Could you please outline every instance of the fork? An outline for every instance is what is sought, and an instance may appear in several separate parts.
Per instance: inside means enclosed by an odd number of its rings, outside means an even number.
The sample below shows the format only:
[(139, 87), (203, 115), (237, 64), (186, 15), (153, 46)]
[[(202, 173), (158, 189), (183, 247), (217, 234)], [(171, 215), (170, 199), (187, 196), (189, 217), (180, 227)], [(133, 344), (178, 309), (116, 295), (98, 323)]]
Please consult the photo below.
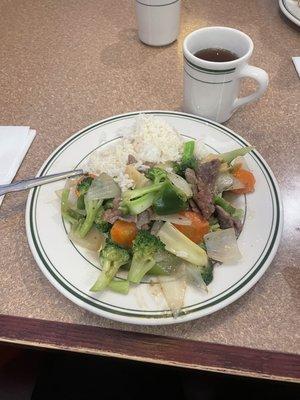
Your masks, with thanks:
[(7, 193), (25, 190), (38, 186), (57, 181), (66, 178), (85, 174), (82, 169), (74, 170), (50, 175), (23, 180), (8, 184), (0, 185), (0, 196)]

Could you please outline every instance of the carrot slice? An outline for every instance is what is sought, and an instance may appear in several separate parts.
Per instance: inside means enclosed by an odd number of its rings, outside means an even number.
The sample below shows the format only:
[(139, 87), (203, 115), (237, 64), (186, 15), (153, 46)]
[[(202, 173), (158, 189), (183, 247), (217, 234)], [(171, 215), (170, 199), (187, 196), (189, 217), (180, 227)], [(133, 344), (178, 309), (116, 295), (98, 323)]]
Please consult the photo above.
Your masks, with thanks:
[(243, 188), (231, 190), (232, 193), (237, 194), (245, 194), (250, 193), (254, 191), (255, 183), (255, 178), (253, 174), (251, 172), (240, 167), (236, 169), (233, 173), (234, 177), (240, 181), (244, 186)]
[(137, 232), (138, 231), (135, 223), (121, 220), (117, 220), (113, 225), (110, 232), (112, 241), (121, 246), (128, 248), (132, 246), (132, 243), (136, 236)]
[(191, 221), (191, 225), (185, 225), (173, 224), (178, 230), (186, 236), (192, 241), (196, 243), (200, 243), (203, 239), (204, 235), (208, 233), (209, 231), (209, 222), (197, 213), (192, 211), (183, 211), (183, 212), (178, 213)]

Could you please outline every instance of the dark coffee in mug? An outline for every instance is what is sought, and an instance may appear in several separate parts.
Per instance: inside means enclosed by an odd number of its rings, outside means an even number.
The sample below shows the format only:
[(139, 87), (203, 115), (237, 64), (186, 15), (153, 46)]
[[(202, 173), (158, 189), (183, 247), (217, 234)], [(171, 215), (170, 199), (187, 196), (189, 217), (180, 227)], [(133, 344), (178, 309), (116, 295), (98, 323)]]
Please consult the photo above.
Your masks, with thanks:
[(213, 62), (226, 62), (235, 60), (239, 58), (238, 55), (226, 49), (218, 48), (207, 48), (197, 51), (194, 55), (194, 56), (200, 59)]

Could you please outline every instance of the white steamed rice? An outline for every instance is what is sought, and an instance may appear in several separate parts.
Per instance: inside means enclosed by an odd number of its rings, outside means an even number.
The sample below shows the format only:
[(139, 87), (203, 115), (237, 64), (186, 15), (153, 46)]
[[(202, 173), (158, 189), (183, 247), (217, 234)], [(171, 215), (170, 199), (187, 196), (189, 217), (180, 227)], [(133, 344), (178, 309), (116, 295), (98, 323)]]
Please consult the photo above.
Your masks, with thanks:
[(148, 162), (161, 163), (169, 161), (178, 161), (181, 157), (183, 146), (183, 139), (177, 131), (165, 121), (160, 118), (149, 115), (140, 114), (136, 119), (132, 131), (118, 141), (113, 145), (104, 150), (99, 150), (92, 154), (88, 163), (88, 168), (90, 172), (97, 174), (104, 172), (115, 178), (122, 190), (124, 190), (133, 186), (133, 181), (124, 173), (127, 163), (129, 154), (135, 157), (138, 165)]

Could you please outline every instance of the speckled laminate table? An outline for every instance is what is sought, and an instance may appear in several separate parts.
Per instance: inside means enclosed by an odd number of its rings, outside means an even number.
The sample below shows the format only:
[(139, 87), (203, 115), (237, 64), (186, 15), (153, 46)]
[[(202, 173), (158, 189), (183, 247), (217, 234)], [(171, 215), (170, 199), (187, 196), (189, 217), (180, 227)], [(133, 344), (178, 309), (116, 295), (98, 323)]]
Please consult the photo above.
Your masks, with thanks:
[[(151, 48), (140, 43), (137, 38), (133, 1), (101, 0), (56, 0), (40, 2), (32, 0), (1, 0), (0, 8), (0, 125), (29, 125), (37, 130), (38, 134), (16, 177), (21, 179), (35, 174), (45, 159), (62, 141), (81, 128), (105, 117), (133, 110), (154, 109), (180, 110), (182, 98), (182, 40), (190, 31), (209, 25), (225, 25), (243, 30), (252, 37), (255, 47), (252, 63), (269, 71), (270, 87), (259, 103), (248, 106), (236, 113), (226, 125), (256, 145), (273, 170), (281, 187), (285, 210), (285, 224), (282, 241), (277, 254), (269, 269), (255, 287), (240, 299), (226, 308), (212, 315), (185, 324), (162, 327), (141, 327), (122, 324), (98, 317), (74, 305), (53, 288), (40, 271), (34, 261), (28, 246), (25, 231), (24, 213), (27, 193), (7, 195), (0, 210), (0, 336), (3, 341), (142, 360), (209, 370), (287, 380), (299, 380), (299, 322), (300, 290), (299, 251), (300, 224), (299, 215), (300, 179), (299, 162), (300, 144), (299, 125), (300, 82), (291, 60), (292, 56), (300, 56), (300, 33), (280, 15), (277, 0), (217, 0), (210, 2), (203, 0), (183, 0), (180, 38), (176, 43), (164, 48)], [(245, 85), (245, 91), (252, 89), (250, 82)]]

